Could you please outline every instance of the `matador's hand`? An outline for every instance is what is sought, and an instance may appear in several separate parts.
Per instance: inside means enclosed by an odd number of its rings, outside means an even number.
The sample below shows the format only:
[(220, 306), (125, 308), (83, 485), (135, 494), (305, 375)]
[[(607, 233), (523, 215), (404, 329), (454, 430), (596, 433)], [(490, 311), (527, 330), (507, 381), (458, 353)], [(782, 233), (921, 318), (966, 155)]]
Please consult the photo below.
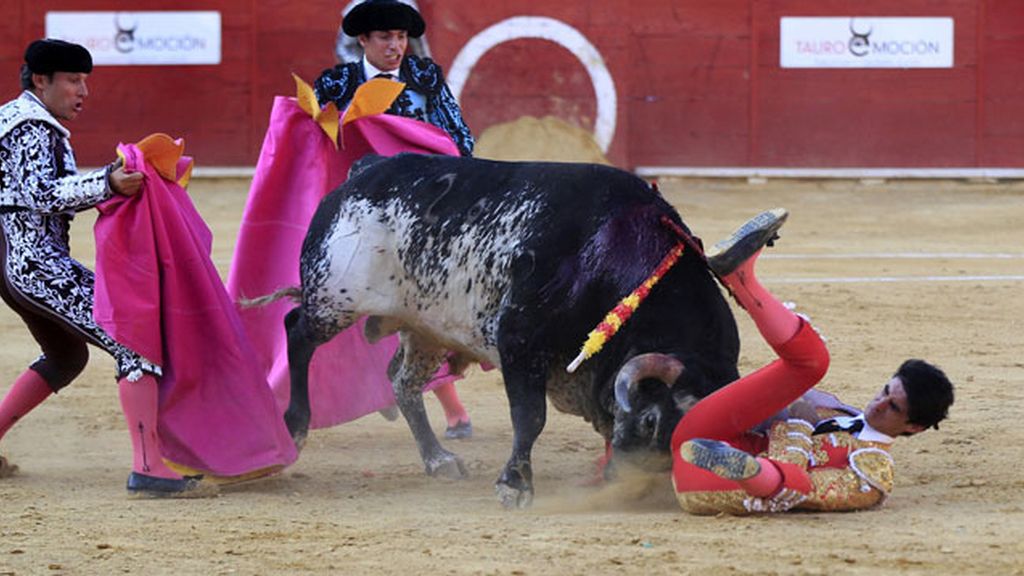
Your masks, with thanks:
[(142, 172), (135, 172), (129, 173), (124, 170), (123, 163), (120, 158), (112, 165), (108, 176), (108, 180), (111, 190), (118, 194), (126, 196), (132, 196), (136, 194), (140, 191), (144, 178)]

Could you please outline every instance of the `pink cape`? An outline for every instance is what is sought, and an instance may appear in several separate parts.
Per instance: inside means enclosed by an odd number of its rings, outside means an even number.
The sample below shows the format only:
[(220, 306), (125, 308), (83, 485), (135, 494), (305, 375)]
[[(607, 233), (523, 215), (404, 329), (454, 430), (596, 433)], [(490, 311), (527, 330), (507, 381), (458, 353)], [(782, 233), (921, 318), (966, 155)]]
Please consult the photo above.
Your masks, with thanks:
[[(389, 156), (403, 151), (457, 155), (459, 151), (447, 134), (432, 125), (406, 118), (381, 114), (361, 118), (343, 125), (341, 149), (336, 147), (310, 115), (302, 110), (294, 98), (276, 97), (243, 216), (228, 281), (228, 293), (235, 299), (256, 298), (299, 283), (299, 256), (308, 226), (321, 199), (344, 181), (353, 162), (370, 152)], [(333, 426), (394, 405), (394, 391), (385, 371), (398, 345), (398, 336), (391, 336), (371, 346), (363, 335), (363, 319), (316, 350), (310, 366), (309, 383), (312, 429)], [(283, 411), (290, 397), (286, 336), (283, 319), (295, 303), (282, 300), (266, 306), (241, 309), (240, 314), (269, 383)], [(458, 379), (444, 365), (426, 389)]]
[[(94, 318), (114, 339), (162, 367), (163, 375), (159, 380), (159, 431), (165, 459), (198, 471), (228, 477), (293, 463), (298, 455), (263, 374), (253, 360), (256, 356), (210, 256), (212, 235), (181, 185), (162, 179), (134, 145), (120, 145), (127, 170), (145, 174), (142, 192), (132, 197), (116, 196), (98, 206), (99, 214), (94, 230), (97, 249)], [(178, 160), (179, 175), (192, 161), (184, 157)]]

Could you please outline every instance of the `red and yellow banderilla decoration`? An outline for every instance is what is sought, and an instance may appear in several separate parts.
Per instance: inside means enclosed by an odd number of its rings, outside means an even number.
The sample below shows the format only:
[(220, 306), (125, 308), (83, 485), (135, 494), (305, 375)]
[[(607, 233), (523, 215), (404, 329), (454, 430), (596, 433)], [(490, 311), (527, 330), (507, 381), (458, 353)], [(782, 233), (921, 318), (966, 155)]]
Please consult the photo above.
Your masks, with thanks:
[(680, 242), (674, 246), (657, 267), (652, 275), (632, 292), (621, 300), (589, 334), (579, 354), (567, 367), (567, 372), (571, 373), (575, 371), (582, 362), (600, 351), (606, 343), (631, 316), (657, 283), (677, 261), (684, 252), (684, 244)]

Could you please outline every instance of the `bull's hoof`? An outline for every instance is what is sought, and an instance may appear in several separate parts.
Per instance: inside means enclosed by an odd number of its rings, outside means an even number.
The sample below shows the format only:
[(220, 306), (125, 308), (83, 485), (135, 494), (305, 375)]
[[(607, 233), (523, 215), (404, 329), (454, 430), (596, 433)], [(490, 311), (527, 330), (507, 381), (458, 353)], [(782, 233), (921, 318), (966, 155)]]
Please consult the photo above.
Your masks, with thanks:
[(308, 435), (306, 431), (303, 432), (292, 434), (292, 439), (297, 452), (301, 452), (305, 445)]
[(432, 459), (426, 463), (426, 471), (429, 476), (434, 477), (443, 477), (455, 480), (460, 480), (468, 477), (468, 472), (462, 460), (457, 456), (451, 453), (447, 453), (438, 458)]
[(532, 479), (532, 468), (530, 463), (527, 459), (513, 457), (506, 466), (496, 482), (495, 490), (502, 504), (506, 509), (519, 508), (526, 508), (532, 505), (534, 493)]
[(500, 482), (495, 484), (495, 491), (503, 507), (507, 509), (522, 509), (530, 507), (532, 505), (534, 494), (532, 488), (524, 489), (518, 489)]
[(309, 418), (302, 418), (293, 416), (290, 411), (285, 413), (284, 419), (287, 429), (297, 450), (301, 451), (305, 445), (308, 434), (309, 426)]

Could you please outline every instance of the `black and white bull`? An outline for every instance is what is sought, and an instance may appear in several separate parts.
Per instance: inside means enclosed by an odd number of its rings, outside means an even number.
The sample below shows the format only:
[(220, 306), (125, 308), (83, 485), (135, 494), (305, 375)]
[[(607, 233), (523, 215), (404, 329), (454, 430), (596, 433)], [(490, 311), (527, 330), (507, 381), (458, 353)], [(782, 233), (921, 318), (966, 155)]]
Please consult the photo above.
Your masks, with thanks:
[(584, 362), (573, 374), (566, 371), (589, 333), (616, 304), (645, 280), (678, 242), (684, 226), (677, 212), (647, 183), (628, 173), (601, 165), (524, 162), (508, 163), (465, 158), (405, 154), (389, 158), (369, 157), (356, 164), (347, 182), (324, 198), (313, 218), (301, 254), (301, 288), (290, 293), (300, 302), (286, 317), (292, 400), (284, 418), (299, 444), (307, 435), (310, 411), (307, 389), (308, 364), (315, 348), (363, 316), (370, 316), (366, 332), (370, 341), (397, 331), (401, 344), (391, 375), (399, 407), (413, 432), (428, 474), (466, 475), (462, 460), (442, 447), (428, 424), (421, 393), (422, 386), (448, 356), (500, 366), (515, 432), (512, 453), (495, 486), (504, 506), (528, 506), (533, 498), (531, 450), (546, 421), (546, 395), (558, 410), (584, 417), (613, 447), (616, 457), (656, 454), (662, 468), (668, 461), (670, 435), (684, 411), (700, 397), (737, 377), (738, 336), (733, 315), (698, 251), (689, 247), (601, 352)]

